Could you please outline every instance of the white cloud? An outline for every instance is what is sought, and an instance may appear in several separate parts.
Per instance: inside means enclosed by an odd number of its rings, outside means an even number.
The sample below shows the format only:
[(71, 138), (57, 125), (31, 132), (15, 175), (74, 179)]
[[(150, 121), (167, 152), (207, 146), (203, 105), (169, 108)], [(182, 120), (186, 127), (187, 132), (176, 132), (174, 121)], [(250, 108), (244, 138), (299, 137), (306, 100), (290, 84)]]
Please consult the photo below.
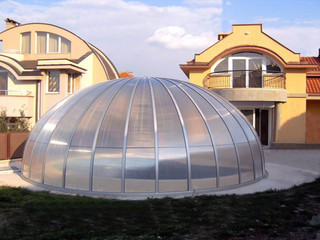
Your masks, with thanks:
[[(107, 0), (62, 0), (58, 2), (51, 2), (46, 5), (34, 5), (27, 2), (19, 2), (12, 0), (0, 1), (0, 16), (11, 18), (21, 23), (40, 22), (53, 24), (69, 30), (102, 50), (111, 60), (119, 71), (127, 69), (132, 70), (134, 75), (140, 76), (144, 75), (169, 77), (181, 79), (186, 79), (178, 64), (185, 63), (193, 58), (195, 53), (194, 49), (213, 44), (216, 40), (216, 35), (221, 29), (221, 23), (220, 16), (222, 12), (221, 0), (209, 0), (210, 5), (194, 5), (168, 6), (160, 7), (148, 5), (141, 1)], [(176, 26), (185, 33), (171, 31), (167, 26)], [(165, 36), (172, 39), (172, 44), (165, 40)], [(160, 29), (167, 29), (167, 33), (161, 33)], [(155, 37), (162, 34), (162, 41)], [(4, 21), (0, 27), (4, 28)], [(153, 43), (157, 42), (159, 44), (151, 44), (153, 38)], [(206, 2), (202, 0), (198, 3)]]
[(275, 17), (273, 18), (257, 18), (253, 21), (261, 23), (265, 23), (270, 22), (268, 23), (273, 22), (279, 22), (280, 20), (280, 18)]
[(222, 5), (223, 1), (224, 0), (185, 0), (184, 2), (185, 4), (196, 5)]
[(302, 26), (294, 26), (290, 27), (268, 28), (262, 30), (267, 34), (275, 39), (294, 52), (301, 53), (301, 56), (318, 56), (318, 51), (320, 40), (320, 29), (317, 27), (308, 26), (310, 27)]
[(166, 48), (171, 49), (192, 49), (194, 50), (199, 49), (203, 49), (211, 45), (214, 41), (214, 34), (210, 31), (206, 33), (202, 33), (201, 35), (197, 35), (187, 34), (185, 29), (181, 27), (177, 26), (169, 26), (167, 27), (163, 27), (155, 31), (154, 35), (148, 38), (146, 42), (163, 44)]
[[(217, 41), (217, 33), (222, 31), (222, 22), (221, 17), (223, 4), (222, 0), (189, 0), (180, 6), (167, 6), (161, 7), (148, 5), (138, 0), (133, 1), (117, 0), (69, 0), (51, 1), (47, 4), (27, 4), (30, 1), (0, 0), (0, 15), (3, 19), (8, 17), (22, 23), (40, 22), (53, 24), (69, 30), (102, 50), (111, 60), (119, 71), (130, 69), (137, 76), (157, 76), (187, 79), (178, 65), (193, 59), (194, 55), (200, 52)], [(295, 52), (300, 52), (304, 55), (317, 55), (320, 41), (320, 28), (300, 23), (299, 27), (283, 27), (265, 28), (265, 32)], [(5, 22), (0, 20), (0, 31), (5, 29)], [(316, 24), (320, 20), (309, 20)], [(231, 28), (231, 24), (227, 27)]]

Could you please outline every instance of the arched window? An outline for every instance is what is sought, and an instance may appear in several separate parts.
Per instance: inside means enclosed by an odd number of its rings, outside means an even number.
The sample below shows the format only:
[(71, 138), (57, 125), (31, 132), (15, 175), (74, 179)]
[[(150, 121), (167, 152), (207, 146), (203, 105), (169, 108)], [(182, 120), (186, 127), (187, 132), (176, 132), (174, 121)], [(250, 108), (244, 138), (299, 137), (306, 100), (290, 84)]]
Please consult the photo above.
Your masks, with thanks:
[(263, 76), (266, 74), (280, 73), (282, 72), (281, 68), (278, 63), (274, 60), (264, 55), (259, 53), (249, 52), (240, 52), (228, 56), (222, 59), (215, 64), (212, 68), (212, 73), (226, 74), (231, 75), (232, 83), (232, 87), (236, 88), (239, 87), (241, 88), (246, 87), (262, 87), (263, 83)]
[(44, 32), (37, 32), (37, 52), (38, 54), (51, 53), (70, 53), (71, 51), (71, 42), (67, 39), (61, 36), (52, 33)]

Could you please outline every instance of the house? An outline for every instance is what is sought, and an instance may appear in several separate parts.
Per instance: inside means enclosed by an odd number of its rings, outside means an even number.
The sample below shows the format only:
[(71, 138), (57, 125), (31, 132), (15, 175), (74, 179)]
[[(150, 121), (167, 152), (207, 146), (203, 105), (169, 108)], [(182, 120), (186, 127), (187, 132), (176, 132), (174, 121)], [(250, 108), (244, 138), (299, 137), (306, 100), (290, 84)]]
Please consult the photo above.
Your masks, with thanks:
[(75, 91), (93, 84), (107, 80), (118, 79), (119, 75), (116, 68), (107, 56), (97, 48), (66, 29), (49, 24), (39, 23), (21, 24), (7, 17), (6, 21), (6, 30), (0, 33), (0, 40), (2, 43), (2, 49), (0, 55), (0, 107), (5, 110), (8, 117), (20, 117), (20, 111), (23, 111), (26, 117), (28, 117), (33, 125), (45, 112), (58, 102)]
[(244, 24), (240, 25), (233, 25), (232, 33), (218, 33), (218, 41), (200, 54), (196, 54), (193, 60), (179, 66), (190, 80), (190, 82), (206, 88), (218, 94), (233, 103), (250, 121), (260, 137), (263, 145), (282, 144), (320, 143), (320, 66), (319, 57), (302, 57), (263, 32), (261, 24)]

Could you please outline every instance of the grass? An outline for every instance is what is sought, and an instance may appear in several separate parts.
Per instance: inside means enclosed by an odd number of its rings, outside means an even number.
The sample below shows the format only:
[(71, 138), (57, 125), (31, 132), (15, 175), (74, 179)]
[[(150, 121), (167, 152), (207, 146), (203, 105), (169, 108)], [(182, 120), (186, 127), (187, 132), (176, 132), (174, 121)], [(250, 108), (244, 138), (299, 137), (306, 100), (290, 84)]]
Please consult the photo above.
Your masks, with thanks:
[(206, 196), (178, 199), (167, 198), (161, 199), (150, 199), (143, 201), (124, 201), (78, 196), (57, 195), (46, 192), (33, 192), (22, 188), (0, 187), (0, 239), (89, 239), (93, 240), (104, 239), (112, 240), (119, 239), (127, 240), (136, 239), (284, 239), (316, 239), (316, 233), (320, 231), (320, 226), (313, 226), (309, 224), (313, 216), (320, 214), (320, 178), (313, 182), (281, 191), (274, 191), (245, 195)]

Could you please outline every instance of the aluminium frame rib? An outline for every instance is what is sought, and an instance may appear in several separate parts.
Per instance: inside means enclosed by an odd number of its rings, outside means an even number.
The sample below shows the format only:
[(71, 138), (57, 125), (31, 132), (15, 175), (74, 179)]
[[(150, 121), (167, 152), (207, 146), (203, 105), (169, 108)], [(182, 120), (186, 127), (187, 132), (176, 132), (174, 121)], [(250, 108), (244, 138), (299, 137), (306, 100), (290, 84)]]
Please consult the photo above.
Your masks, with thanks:
[[(127, 141), (129, 124), (131, 109), (132, 109), (133, 99), (139, 82), (142, 79), (138, 78), (132, 91), (130, 100), (127, 113), (124, 131), (124, 139), (122, 155), (122, 160), (121, 179), (121, 192), (124, 193), (125, 191), (125, 177), (126, 159)], [(134, 79), (136, 79), (135, 77)]]
[(158, 136), (157, 118), (154, 93), (152, 84), (149, 78), (147, 78), (150, 88), (151, 99), (152, 105), (153, 122), (154, 128), (154, 133), (155, 147), (154, 145), (155, 153), (155, 192), (158, 193), (159, 191), (159, 155)]

